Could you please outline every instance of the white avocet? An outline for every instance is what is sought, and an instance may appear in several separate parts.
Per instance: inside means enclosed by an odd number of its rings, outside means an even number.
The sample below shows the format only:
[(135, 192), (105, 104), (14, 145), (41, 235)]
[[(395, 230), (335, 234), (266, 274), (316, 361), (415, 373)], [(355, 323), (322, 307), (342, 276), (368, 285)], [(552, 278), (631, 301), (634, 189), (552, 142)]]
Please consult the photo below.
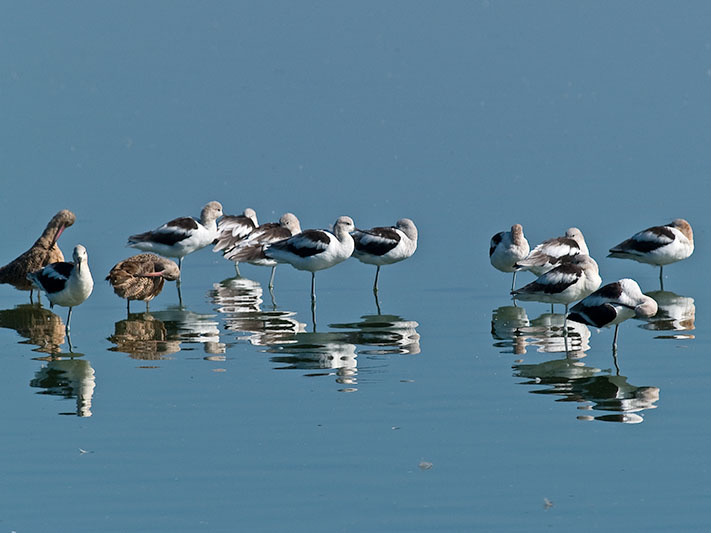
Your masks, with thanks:
[[(218, 237), (213, 252), (217, 252), (221, 251), (225, 254), (239, 243), (248, 237), (259, 225), (257, 218), (256, 211), (251, 208), (246, 208), (242, 215), (224, 215), (217, 225)], [(235, 267), (238, 277), (240, 273), (237, 260), (235, 263)]]
[(232, 247), (225, 250), (223, 254), (224, 258), (237, 262), (245, 262), (260, 266), (271, 266), (272, 268), (269, 284), (269, 288), (273, 288), (273, 283), (277, 261), (266, 256), (264, 251), (266, 246), (272, 243), (286, 239), (301, 232), (300, 222), (293, 213), (284, 213), (278, 223), (266, 223), (259, 226), (250, 233), (248, 237), (237, 242)]
[(667, 225), (651, 227), (637, 233), (630, 238), (611, 248), (608, 257), (630, 259), (640, 262), (660, 267), (660, 283), (663, 283), (663, 266), (688, 258), (694, 251), (693, 231), (689, 223), (683, 219), (676, 219)]
[(57, 305), (69, 308), (66, 326), (66, 330), (70, 331), (70, 324), (72, 308), (81, 304), (89, 297), (93, 289), (93, 279), (88, 264), (88, 256), (85, 247), (77, 244), (73, 252), (73, 263), (63, 262), (53, 263), (38, 271), (28, 274), (27, 278), (39, 289), (45, 292), (50, 302), (50, 307)]
[(315, 301), (315, 272), (331, 267), (343, 261), (352, 255), (354, 248), (354, 241), (350, 233), (355, 229), (353, 221), (350, 217), (342, 216), (337, 219), (332, 231), (317, 229), (307, 229), (291, 237), (264, 246), (264, 252), (267, 258), (273, 259), (280, 263), (288, 263), (298, 270), (305, 270), (312, 272), (311, 297)]
[(413, 255), (417, 247), (418, 231), (413, 221), (406, 217), (397, 221), (396, 226), (386, 227), (377, 227), (366, 230), (355, 229), (352, 233), (355, 246), (353, 256), (363, 263), (377, 266), (373, 290), (378, 292), (378, 279), (381, 266), (395, 263), (408, 258)]
[(491, 264), (497, 269), (503, 272), (513, 272), (513, 277), (511, 290), (514, 290), (517, 270), (516, 265), (518, 262), (523, 260), (529, 255), (530, 249), (529, 244), (524, 235), (522, 225), (520, 224), (514, 224), (509, 232), (500, 232), (491, 237), (489, 254)]
[(657, 314), (658, 308), (657, 302), (652, 298), (643, 294), (639, 286), (634, 280), (626, 278), (613, 283), (607, 284), (594, 292), (572, 307), (568, 318), (573, 321), (600, 328), (615, 325), (615, 330), (613, 340), (613, 349), (616, 350), (619, 324), (632, 317), (641, 318), (650, 318)]
[(597, 264), (590, 256), (583, 254), (577, 254), (565, 262), (542, 275), (536, 280), (517, 290), (512, 291), (513, 298), (528, 301), (535, 301), (554, 304), (564, 304), (567, 315), (569, 304), (584, 298), (599, 288), (601, 281)]
[(516, 268), (530, 271), (536, 275), (539, 276), (556, 267), (568, 257), (579, 254), (589, 255), (589, 251), (582, 233), (577, 227), (570, 227), (564, 236), (549, 239), (536, 246), (525, 259), (523, 259), (516, 264)]
[(178, 267), (182, 272), (182, 259), (187, 255), (212, 244), (217, 237), (217, 226), (216, 221), (222, 214), (222, 205), (214, 200), (203, 207), (199, 221), (192, 217), (183, 217), (172, 220), (154, 230), (131, 236), (128, 240), (128, 246), (149, 252), (153, 252), (166, 257), (173, 257), (178, 258)]

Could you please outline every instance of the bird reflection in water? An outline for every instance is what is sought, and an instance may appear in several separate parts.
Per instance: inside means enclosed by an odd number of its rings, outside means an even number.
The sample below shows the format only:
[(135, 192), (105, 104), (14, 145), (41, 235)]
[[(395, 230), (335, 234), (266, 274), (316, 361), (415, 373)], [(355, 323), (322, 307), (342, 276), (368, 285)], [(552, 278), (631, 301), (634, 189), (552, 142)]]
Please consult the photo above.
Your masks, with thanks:
[[(658, 305), (658, 311), (656, 315), (648, 320), (641, 327), (645, 329), (656, 331), (672, 331), (687, 332), (695, 330), (695, 306), (693, 298), (678, 295), (672, 292), (662, 290), (645, 293), (649, 296), (656, 300)], [(665, 335), (659, 335), (654, 338), (660, 339), (693, 339), (695, 335), (688, 333), (673, 333)]]
[(35, 373), (35, 378), (30, 381), (30, 386), (45, 389), (37, 394), (57, 395), (67, 399), (76, 398), (76, 413), (59, 413), (76, 415), (82, 417), (92, 416), (92, 399), (95, 387), (95, 373), (88, 360), (71, 357), (67, 358), (61, 357), (49, 357), (43, 359), (47, 364)]
[(182, 307), (172, 307), (165, 310), (148, 313), (133, 313), (126, 318), (115, 323), (115, 333), (107, 339), (116, 345), (108, 350), (128, 353), (133, 359), (154, 360), (166, 359), (168, 355), (181, 351), (189, 351), (194, 349), (188, 345), (200, 344), (206, 354), (205, 359), (223, 361), (226, 346), (220, 340), (218, 324), (214, 315), (197, 313), (188, 310)]
[(179, 340), (172, 340), (168, 338), (168, 333), (164, 323), (148, 313), (135, 313), (129, 315), (127, 319), (121, 320), (115, 323), (115, 333), (107, 339), (116, 345), (108, 350), (130, 354), (131, 358), (143, 360), (157, 360), (166, 359), (168, 355), (178, 352), (181, 348)]
[(12, 309), (0, 310), (0, 327), (14, 330), (25, 339), (19, 343), (30, 344), (37, 346), (33, 351), (51, 354), (55, 354), (61, 351), (60, 347), (65, 341), (65, 327), (60, 317), (56, 314), (38, 304), (22, 304)]
[[(406, 320), (394, 315), (366, 315), (356, 322), (330, 324), (329, 328), (345, 330), (320, 332), (316, 331), (306, 332), (306, 324), (297, 320), (294, 312), (277, 310), (260, 311), (262, 290), (258, 283), (244, 278), (232, 278), (215, 284), (209, 294), (218, 312), (222, 314), (225, 329), (236, 334), (240, 340), (244, 340), (254, 345), (266, 347), (265, 352), (272, 354), (271, 361), (278, 364), (276, 370), (295, 369), (308, 371), (307, 376), (335, 375), (338, 384), (349, 385), (341, 391), (354, 391), (357, 384), (357, 354), (372, 356), (398, 354), (416, 354), (420, 352), (419, 335), (416, 330), (418, 323)], [(362, 350), (357, 346), (365, 346)]]
[(568, 357), (577, 358), (584, 357), (589, 348), (590, 330), (583, 324), (567, 321), (567, 335), (565, 327), (565, 316), (561, 314), (545, 313), (532, 320), (529, 319), (524, 308), (515, 306), (503, 306), (494, 310), (492, 314), (492, 323), (491, 330), (492, 336), (497, 342), (493, 345), (499, 348), (509, 349), (515, 354), (526, 354), (528, 346), (533, 346), (539, 353), (566, 353)]

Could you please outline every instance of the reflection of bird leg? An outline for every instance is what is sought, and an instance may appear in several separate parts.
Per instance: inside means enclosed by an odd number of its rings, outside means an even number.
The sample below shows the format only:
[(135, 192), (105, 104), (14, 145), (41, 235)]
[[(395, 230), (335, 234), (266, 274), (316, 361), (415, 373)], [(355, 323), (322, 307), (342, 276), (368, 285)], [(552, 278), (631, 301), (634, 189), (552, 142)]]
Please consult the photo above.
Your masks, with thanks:
[(379, 302), (378, 293), (377, 291), (374, 291), (374, 297), (377, 310), (377, 314), (380, 315), (382, 314)]
[(567, 331), (566, 334), (563, 336), (564, 340), (564, 345), (565, 349), (566, 357), (569, 357), (569, 351), (568, 340)]
[(71, 353), (73, 353), (73, 346), (71, 340), (71, 338), (68, 327), (66, 332), (67, 336), (67, 339), (69, 351)]

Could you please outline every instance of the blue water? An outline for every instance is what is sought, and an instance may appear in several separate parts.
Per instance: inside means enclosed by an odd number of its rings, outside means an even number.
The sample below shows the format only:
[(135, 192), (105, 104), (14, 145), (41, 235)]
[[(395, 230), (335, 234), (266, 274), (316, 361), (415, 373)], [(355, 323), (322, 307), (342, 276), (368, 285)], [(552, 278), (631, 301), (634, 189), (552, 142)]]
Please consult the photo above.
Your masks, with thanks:
[[(709, 425), (705, 407), (709, 376), (709, 288), (704, 276), (708, 262), (711, 41), (707, 29), (711, 8), (704, 3), (599, 5), (586, 3), (447, 2), (81, 3), (37, 2), (4, 6), (1, 22), (0, 203), (6, 228), (0, 248), (2, 265), (28, 248), (54, 213), (68, 207), (78, 216), (59, 242), (66, 255), (77, 242), (86, 246), (96, 285), (93, 295), (72, 316), (72, 354), (62, 330), (66, 309), (28, 306), (28, 295), (0, 285), (0, 347), (4, 356), (4, 437), (0, 446), (0, 528), (6, 531), (463, 530), (597, 530), (610, 527), (661, 530), (705, 530), (709, 521)], [(311, 315), (309, 274), (279, 266), (273, 302), (266, 286), (270, 270), (246, 265), (236, 280), (232, 263), (205, 249), (184, 259), (181, 309), (173, 283), (152, 303), (150, 316), (135, 302), (131, 316), (103, 279), (114, 264), (133, 253), (125, 238), (178, 216), (195, 215), (210, 200), (219, 200), (229, 214), (253, 207), (264, 222), (294, 211), (304, 228), (330, 226), (340, 214), (352, 216), (358, 227), (386, 226), (407, 215), (419, 226), (420, 244), (413, 258), (381, 270), (379, 302), (372, 295), (374, 268), (352, 260), (317, 274), (317, 304)], [(696, 249), (692, 258), (665, 268), (666, 317), (621, 324), (617, 358), (612, 357), (612, 330), (579, 329), (566, 342), (548, 305), (529, 303), (512, 309), (509, 277), (488, 265), (489, 237), (520, 222), (532, 244), (579, 226), (606, 282), (632, 276), (646, 292), (659, 290), (658, 271), (645, 265), (605, 258), (607, 249), (638, 230), (685, 217), (695, 229)]]

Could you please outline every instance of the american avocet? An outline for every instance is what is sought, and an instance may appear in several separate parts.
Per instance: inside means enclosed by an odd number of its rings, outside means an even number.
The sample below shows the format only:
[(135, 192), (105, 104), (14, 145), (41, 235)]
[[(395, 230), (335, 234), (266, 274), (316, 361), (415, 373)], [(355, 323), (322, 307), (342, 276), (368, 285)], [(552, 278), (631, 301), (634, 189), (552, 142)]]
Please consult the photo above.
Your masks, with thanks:
[(630, 259), (643, 263), (660, 266), (659, 279), (663, 286), (663, 266), (685, 259), (693, 253), (694, 247), (693, 232), (689, 223), (683, 219), (676, 219), (667, 225), (651, 227), (637, 233), (630, 238), (611, 248), (608, 257)]
[(607, 326), (616, 325), (613, 340), (613, 349), (616, 350), (619, 323), (633, 317), (642, 318), (650, 318), (657, 314), (658, 308), (657, 302), (652, 298), (643, 294), (639, 286), (634, 280), (626, 278), (613, 283), (608, 284), (600, 288), (572, 307), (568, 319), (599, 328)]
[(535, 247), (527, 257), (516, 264), (516, 268), (530, 271), (536, 275), (539, 276), (554, 268), (570, 256), (579, 254), (590, 255), (582, 233), (578, 228), (570, 227), (564, 236), (546, 240)]
[(278, 223), (268, 223), (260, 225), (250, 233), (248, 237), (238, 242), (231, 248), (224, 250), (224, 257), (235, 262), (246, 262), (255, 265), (272, 267), (269, 285), (272, 289), (277, 261), (266, 256), (264, 251), (266, 245), (289, 238), (301, 232), (300, 223), (297, 217), (291, 213), (284, 213)]
[(289, 238), (269, 244), (264, 246), (264, 252), (267, 258), (273, 259), (280, 263), (288, 263), (298, 270), (306, 270), (312, 272), (311, 297), (315, 302), (315, 272), (324, 269), (329, 268), (343, 261), (352, 255), (354, 248), (354, 241), (350, 233), (355, 229), (353, 221), (350, 217), (342, 216), (337, 219), (332, 232), (327, 230), (311, 229), (305, 230)]
[(418, 231), (413, 221), (406, 217), (397, 221), (396, 226), (386, 227), (377, 227), (366, 230), (355, 229), (352, 233), (354, 244), (353, 256), (363, 263), (377, 266), (375, 279), (373, 287), (373, 291), (377, 292), (380, 267), (384, 265), (392, 264), (408, 258), (413, 255), (417, 247)]
[[(244, 240), (249, 234), (259, 226), (255, 210), (251, 208), (246, 208), (242, 215), (226, 215), (221, 218), (217, 226), (218, 236), (213, 252), (223, 251), (223, 254), (232, 249), (240, 242)], [(241, 276), (238, 266), (238, 261), (235, 261), (235, 269), (238, 276)]]
[(496, 234), (491, 238), (489, 255), (491, 264), (497, 269), (503, 272), (513, 272), (513, 277), (511, 290), (513, 291), (515, 287), (515, 281), (517, 269), (515, 265), (520, 261), (524, 260), (529, 254), (530, 250), (530, 246), (524, 235), (522, 225), (520, 224), (514, 224), (511, 228), (511, 232), (500, 232)]
[(38, 288), (45, 292), (50, 302), (50, 307), (57, 305), (69, 308), (66, 326), (66, 330), (70, 331), (70, 324), (72, 308), (84, 302), (89, 296), (93, 289), (93, 279), (89, 269), (87, 252), (84, 246), (76, 245), (73, 252), (73, 263), (61, 262), (56, 262), (49, 265), (40, 270), (27, 275), (28, 279)]
[(75, 222), (76, 218), (70, 210), (61, 210), (52, 218), (41, 235), (30, 249), (0, 269), (0, 283), (9, 283), (19, 290), (30, 290), (30, 300), (32, 296), (33, 284), (28, 280), (27, 275), (38, 270), (51, 263), (64, 261), (64, 257), (57, 244), (58, 239), (64, 230)]
[(116, 264), (106, 278), (109, 282), (118, 296), (127, 300), (127, 309), (130, 314), (130, 300), (137, 300), (145, 301), (147, 312), (149, 309), (149, 301), (156, 297), (162, 290), (165, 281), (177, 281), (180, 276), (180, 270), (176, 263), (168, 259), (152, 254), (140, 254), (128, 258)]
[(182, 259), (187, 255), (212, 244), (217, 237), (217, 226), (216, 221), (222, 214), (222, 207), (219, 202), (211, 201), (203, 207), (199, 221), (191, 217), (183, 217), (172, 220), (152, 231), (130, 236), (127, 245), (148, 252), (154, 252), (166, 257), (173, 257), (178, 258), (178, 266), (182, 271)]
[(577, 254), (566, 262), (545, 273), (533, 282), (519, 289), (511, 292), (514, 298), (527, 301), (535, 301), (554, 304), (564, 304), (566, 315), (570, 303), (580, 300), (595, 291), (601, 284), (597, 263), (590, 257), (584, 254)]

